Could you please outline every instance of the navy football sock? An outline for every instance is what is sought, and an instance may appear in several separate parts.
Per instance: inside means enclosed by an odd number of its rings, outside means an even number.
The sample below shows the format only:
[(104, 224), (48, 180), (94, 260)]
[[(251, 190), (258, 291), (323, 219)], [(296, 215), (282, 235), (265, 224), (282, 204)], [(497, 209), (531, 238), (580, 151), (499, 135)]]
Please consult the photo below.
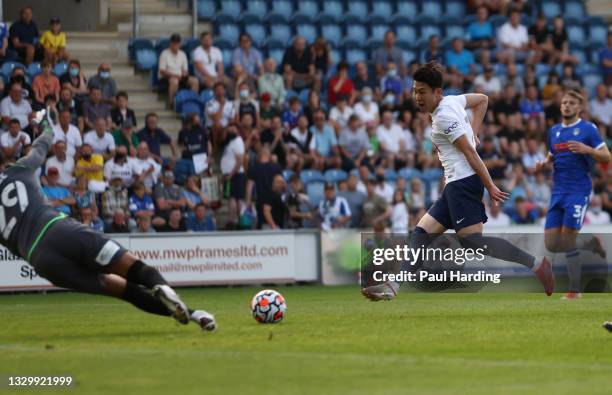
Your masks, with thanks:
[(529, 268), (534, 268), (535, 257), (502, 238), (487, 236), (483, 236), (480, 232), (459, 238), (461, 243), (464, 247), (476, 249), (481, 248), (485, 249), (484, 254), (492, 257), (511, 262), (518, 263)]
[(128, 281), (122, 299), (132, 304), (136, 307), (146, 312), (159, 315), (170, 316), (170, 313), (164, 304), (153, 296), (149, 290), (142, 286)]
[(129, 269), (126, 278), (130, 282), (140, 284), (148, 288), (152, 288), (156, 285), (167, 285), (167, 282), (162, 276), (157, 269), (142, 262), (143, 261), (137, 260)]

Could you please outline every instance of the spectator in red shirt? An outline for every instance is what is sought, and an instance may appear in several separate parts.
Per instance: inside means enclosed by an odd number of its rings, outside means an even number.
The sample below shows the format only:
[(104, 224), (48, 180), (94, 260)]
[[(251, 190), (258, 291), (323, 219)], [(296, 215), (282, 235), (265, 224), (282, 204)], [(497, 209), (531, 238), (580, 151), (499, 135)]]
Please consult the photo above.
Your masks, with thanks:
[(337, 68), (337, 74), (330, 79), (328, 85), (328, 102), (331, 106), (335, 105), (338, 97), (344, 95), (348, 98), (349, 106), (353, 104), (355, 97), (355, 88), (353, 83), (348, 74), (349, 67), (346, 62), (340, 62)]

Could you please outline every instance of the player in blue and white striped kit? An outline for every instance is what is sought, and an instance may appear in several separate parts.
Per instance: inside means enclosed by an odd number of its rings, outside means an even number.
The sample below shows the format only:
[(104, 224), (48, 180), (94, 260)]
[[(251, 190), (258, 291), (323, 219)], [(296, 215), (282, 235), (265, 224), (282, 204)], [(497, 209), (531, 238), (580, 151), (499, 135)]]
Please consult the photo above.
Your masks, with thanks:
[(592, 192), (592, 184), (590, 172), (594, 162), (609, 162), (611, 157), (607, 147), (594, 124), (581, 119), (579, 115), (584, 101), (582, 94), (574, 90), (564, 93), (561, 104), (562, 123), (553, 126), (548, 133), (548, 145), (549, 151), (546, 161), (537, 164), (537, 170), (553, 165), (553, 189), (545, 226), (545, 242), (547, 249), (553, 252), (565, 252), (567, 259), (568, 274), (570, 282), (569, 291), (564, 298), (573, 299), (580, 297), (580, 271), (579, 250), (588, 250), (605, 257), (605, 252), (599, 239), (593, 236), (578, 237)]

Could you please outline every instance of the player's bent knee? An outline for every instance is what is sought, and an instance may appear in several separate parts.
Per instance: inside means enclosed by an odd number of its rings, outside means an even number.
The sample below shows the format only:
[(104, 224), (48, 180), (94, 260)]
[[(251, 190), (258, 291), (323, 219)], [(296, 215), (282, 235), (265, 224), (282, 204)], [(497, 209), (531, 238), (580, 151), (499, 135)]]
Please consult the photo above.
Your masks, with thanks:
[(112, 274), (104, 274), (104, 290), (107, 295), (115, 297), (120, 298), (124, 295), (127, 282), (126, 280), (118, 275)]

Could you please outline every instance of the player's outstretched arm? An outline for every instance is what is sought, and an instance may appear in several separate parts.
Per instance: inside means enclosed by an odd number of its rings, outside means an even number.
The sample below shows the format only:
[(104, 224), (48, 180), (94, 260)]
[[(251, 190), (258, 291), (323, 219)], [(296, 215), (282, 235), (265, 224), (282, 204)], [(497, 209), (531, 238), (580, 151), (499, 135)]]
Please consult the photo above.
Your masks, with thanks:
[(473, 117), (471, 121), (472, 129), (476, 138), (484, 119), (488, 105), (488, 97), (483, 94), (469, 93), (471, 94), (464, 94), (466, 101), (466, 109), (472, 109), (473, 113)]
[(452, 143), (461, 151), (472, 168), (478, 175), (482, 181), (490, 196), (491, 200), (495, 203), (502, 203), (509, 198), (509, 194), (501, 191), (494, 183), (484, 163), (474, 148), (470, 143), (466, 135), (462, 135)]
[(44, 130), (41, 134), (33, 143), (30, 151), (27, 156), (23, 157), (16, 162), (16, 166), (25, 167), (31, 169), (36, 169), (43, 165), (45, 161), (48, 152), (53, 142), (53, 130), (47, 121), (45, 119), (39, 126)]

